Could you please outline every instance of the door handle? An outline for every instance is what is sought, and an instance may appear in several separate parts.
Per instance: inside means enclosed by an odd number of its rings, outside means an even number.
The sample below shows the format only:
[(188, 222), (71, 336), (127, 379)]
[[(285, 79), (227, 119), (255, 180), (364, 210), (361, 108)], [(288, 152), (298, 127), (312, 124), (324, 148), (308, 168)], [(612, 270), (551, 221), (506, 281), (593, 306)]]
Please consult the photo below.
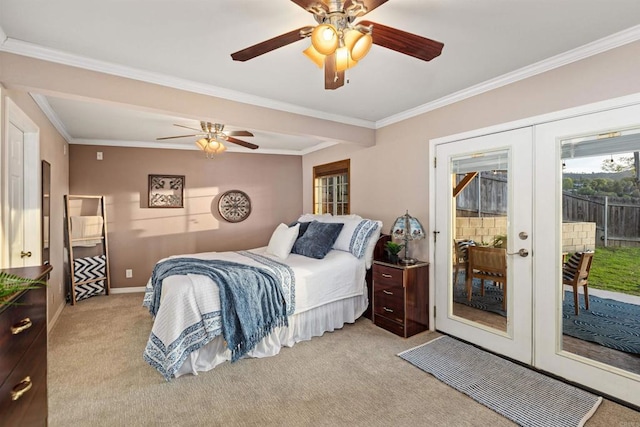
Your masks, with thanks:
[(32, 256), (32, 252), (30, 251), (27, 252), (23, 251), (22, 250), (20, 254), (21, 258), (30, 257)]
[(527, 257), (529, 254), (528, 250), (523, 248), (522, 248), (517, 252), (511, 253), (507, 253), (507, 255), (518, 255), (522, 257)]

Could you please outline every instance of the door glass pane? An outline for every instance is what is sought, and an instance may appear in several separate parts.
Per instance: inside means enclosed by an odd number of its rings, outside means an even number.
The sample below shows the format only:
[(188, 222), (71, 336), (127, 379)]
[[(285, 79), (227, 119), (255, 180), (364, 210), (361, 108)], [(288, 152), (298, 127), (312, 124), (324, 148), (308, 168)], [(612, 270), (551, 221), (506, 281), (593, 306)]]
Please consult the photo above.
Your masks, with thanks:
[(576, 138), (561, 140), (562, 188), (562, 261), (558, 279), (562, 294), (562, 349), (566, 351), (636, 373), (640, 372), (640, 131), (636, 129)]
[(507, 256), (506, 251), (509, 191), (508, 150), (502, 150), (452, 158), (450, 168), (452, 173), (453, 233), (454, 238), (450, 245), (453, 264), (453, 273), (451, 283), (453, 287), (453, 315), (505, 332), (507, 328), (508, 305), (505, 297), (507, 293)]

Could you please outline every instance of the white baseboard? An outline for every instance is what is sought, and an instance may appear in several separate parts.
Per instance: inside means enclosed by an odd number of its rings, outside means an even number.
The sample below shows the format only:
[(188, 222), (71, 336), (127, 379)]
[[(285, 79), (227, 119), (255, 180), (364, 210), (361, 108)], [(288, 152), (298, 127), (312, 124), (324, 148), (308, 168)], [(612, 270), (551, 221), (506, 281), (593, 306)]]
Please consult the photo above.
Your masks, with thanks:
[(47, 332), (50, 333), (66, 305), (66, 303), (59, 305), (58, 309), (49, 323), (48, 322), (47, 328)]
[(141, 287), (126, 287), (112, 288), (110, 289), (110, 293), (114, 294), (135, 293), (144, 293), (145, 291), (145, 287), (143, 286)]

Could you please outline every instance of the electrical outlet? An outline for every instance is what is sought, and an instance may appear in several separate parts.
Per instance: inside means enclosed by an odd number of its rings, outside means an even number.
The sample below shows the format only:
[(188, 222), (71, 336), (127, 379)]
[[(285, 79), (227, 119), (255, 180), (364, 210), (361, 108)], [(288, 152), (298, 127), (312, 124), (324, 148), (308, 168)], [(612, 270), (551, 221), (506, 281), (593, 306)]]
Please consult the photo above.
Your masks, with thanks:
[(133, 276), (132, 269), (126, 269), (125, 273), (125, 277), (128, 278), (132, 278)]
[(97, 160), (103, 160), (103, 152), (98, 151), (97, 154)]

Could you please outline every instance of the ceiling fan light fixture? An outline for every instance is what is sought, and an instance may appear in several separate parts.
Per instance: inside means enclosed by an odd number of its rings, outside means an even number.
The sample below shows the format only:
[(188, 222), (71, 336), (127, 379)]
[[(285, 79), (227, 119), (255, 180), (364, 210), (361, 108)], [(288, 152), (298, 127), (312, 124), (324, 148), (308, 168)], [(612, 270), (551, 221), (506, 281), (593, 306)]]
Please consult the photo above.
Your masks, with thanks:
[(223, 153), (226, 149), (226, 146), (219, 141), (214, 138), (203, 138), (196, 141), (197, 146), (206, 153), (207, 157), (211, 157), (215, 154)]
[(308, 48), (303, 51), (304, 54), (320, 68), (322, 68), (324, 64), (324, 60), (326, 55), (324, 55), (320, 53), (315, 49), (313, 45), (310, 45)]
[(345, 45), (349, 50), (352, 59), (357, 62), (364, 58), (368, 53), (371, 48), (372, 44), (372, 35), (363, 33), (358, 30), (351, 30), (346, 33), (345, 38)]
[(352, 59), (347, 47), (339, 47), (335, 53), (335, 57), (336, 71), (343, 71), (356, 65), (358, 63)]
[(332, 25), (326, 24), (322, 24), (317, 26), (316, 26), (311, 35), (311, 42), (314, 48), (320, 53), (324, 55), (330, 55), (339, 47), (339, 38), (337, 30)]

